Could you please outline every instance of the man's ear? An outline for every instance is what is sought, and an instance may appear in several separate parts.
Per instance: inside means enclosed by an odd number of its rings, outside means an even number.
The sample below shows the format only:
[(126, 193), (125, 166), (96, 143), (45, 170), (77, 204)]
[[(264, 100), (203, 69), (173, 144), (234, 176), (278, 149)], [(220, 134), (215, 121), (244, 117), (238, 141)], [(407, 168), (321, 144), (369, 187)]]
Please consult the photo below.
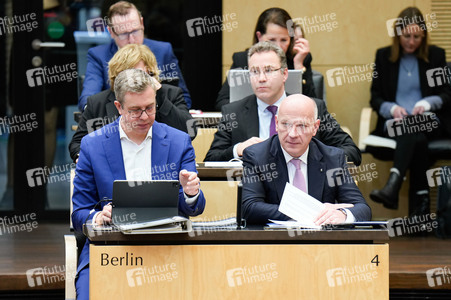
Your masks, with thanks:
[(279, 131), (278, 128), (278, 116), (276, 113), (275, 117), (275, 121), (276, 131), (278, 132)]
[(319, 128), (320, 122), (320, 121), (318, 118), (314, 123), (314, 127), (313, 136), (315, 136)]
[(115, 100), (114, 103), (114, 104), (118, 111), (121, 116), (122, 114), (122, 107), (119, 101)]

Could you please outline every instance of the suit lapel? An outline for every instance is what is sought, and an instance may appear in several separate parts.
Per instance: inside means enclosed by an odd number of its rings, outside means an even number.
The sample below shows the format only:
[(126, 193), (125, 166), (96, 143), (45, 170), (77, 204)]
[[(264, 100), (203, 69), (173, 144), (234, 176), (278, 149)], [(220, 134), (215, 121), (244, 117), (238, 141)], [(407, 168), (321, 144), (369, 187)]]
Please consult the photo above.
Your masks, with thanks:
[(277, 190), (278, 203), (281, 201), (285, 186), (286, 182), (289, 182), (288, 171), (286, 162), (283, 153), (281, 149), (280, 142), (276, 134), (272, 139), (270, 150), (269, 162), (270, 164), (267, 168), (271, 168), (271, 166), (275, 166), (278, 173), (278, 180), (271, 181), (272, 186), (273, 185), (271, 190)]
[(107, 126), (112, 126), (104, 131), (106, 138), (103, 142), (103, 145), (107, 160), (114, 178), (121, 179), (126, 179), (124, 164), (123, 160), (122, 149), (120, 139), (118, 126), (120, 126), (119, 121), (120, 120), (116, 120), (113, 124)]
[(308, 162), (307, 170), (308, 176), (308, 187), (309, 195), (322, 202), (323, 190), (325, 179), (326, 174), (325, 171), (325, 164), (322, 160), (323, 156), (316, 145), (316, 143), (312, 140), (309, 145)]
[[(170, 144), (167, 138), (167, 132), (165, 128), (159, 123), (155, 121), (152, 127), (152, 144), (151, 163), (154, 170), (159, 170), (168, 163), (169, 147)], [(158, 176), (160, 174), (153, 174), (152, 172), (152, 177)]]
[(245, 127), (244, 129), (246, 133), (247, 139), (254, 136), (258, 137), (259, 135), (259, 124), (258, 111), (257, 100), (255, 95), (252, 95), (250, 100), (246, 102), (243, 112), (243, 118), (242, 123)]

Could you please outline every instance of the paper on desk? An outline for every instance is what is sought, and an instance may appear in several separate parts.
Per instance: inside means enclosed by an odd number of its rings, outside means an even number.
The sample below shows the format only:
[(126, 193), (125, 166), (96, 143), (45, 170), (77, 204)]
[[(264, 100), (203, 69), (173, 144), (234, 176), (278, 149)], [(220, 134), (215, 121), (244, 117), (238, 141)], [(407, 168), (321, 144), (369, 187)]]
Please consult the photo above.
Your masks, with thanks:
[(279, 211), (293, 219), (306, 225), (313, 226), (317, 226), (313, 221), (324, 208), (324, 204), (306, 193), (295, 187), (287, 181), (285, 188), (279, 207)]
[(267, 226), (271, 228), (301, 228), (316, 229), (320, 229), (323, 227), (320, 225), (316, 225), (312, 223), (307, 223), (295, 221), (285, 221), (273, 220), (269, 219), (270, 222), (273, 222), (271, 223), (267, 223)]
[(225, 162), (223, 161), (211, 161), (209, 162), (204, 162), (204, 167), (219, 168), (241, 168), (242, 166), (242, 161)]

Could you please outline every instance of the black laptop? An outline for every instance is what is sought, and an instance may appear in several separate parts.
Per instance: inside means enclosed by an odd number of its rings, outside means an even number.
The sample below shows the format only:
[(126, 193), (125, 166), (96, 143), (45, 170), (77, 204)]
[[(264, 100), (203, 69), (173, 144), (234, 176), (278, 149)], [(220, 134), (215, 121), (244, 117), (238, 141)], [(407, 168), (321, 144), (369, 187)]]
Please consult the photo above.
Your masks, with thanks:
[(112, 224), (121, 228), (121, 225), (140, 224), (152, 221), (156, 221), (171, 218), (178, 215), (178, 200), (180, 183), (176, 180), (140, 181), (115, 180), (113, 184), (113, 193)]

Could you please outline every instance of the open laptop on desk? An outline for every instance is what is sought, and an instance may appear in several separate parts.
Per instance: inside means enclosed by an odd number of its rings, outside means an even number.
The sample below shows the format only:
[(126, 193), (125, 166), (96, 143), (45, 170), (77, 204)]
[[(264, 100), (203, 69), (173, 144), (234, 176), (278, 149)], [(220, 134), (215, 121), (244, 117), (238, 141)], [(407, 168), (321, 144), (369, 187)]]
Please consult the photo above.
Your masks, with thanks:
[[(228, 73), (228, 81), (230, 88), (230, 102), (238, 101), (248, 96), (253, 94), (252, 86), (250, 82), (249, 71), (242, 69), (231, 69)], [(297, 94), (302, 93), (302, 70), (288, 70), (288, 77), (285, 83), (285, 89), (288, 94)]]
[(133, 233), (132, 230), (142, 229), (146, 229), (151, 233), (150, 231), (164, 232), (166, 228), (167, 230), (179, 228), (175, 231), (182, 231), (180, 226), (167, 226), (170, 225), (178, 225), (189, 220), (183, 217), (178, 216), (178, 200), (180, 183), (176, 180), (138, 181), (116, 180), (113, 184), (113, 195), (112, 224), (125, 233)]

